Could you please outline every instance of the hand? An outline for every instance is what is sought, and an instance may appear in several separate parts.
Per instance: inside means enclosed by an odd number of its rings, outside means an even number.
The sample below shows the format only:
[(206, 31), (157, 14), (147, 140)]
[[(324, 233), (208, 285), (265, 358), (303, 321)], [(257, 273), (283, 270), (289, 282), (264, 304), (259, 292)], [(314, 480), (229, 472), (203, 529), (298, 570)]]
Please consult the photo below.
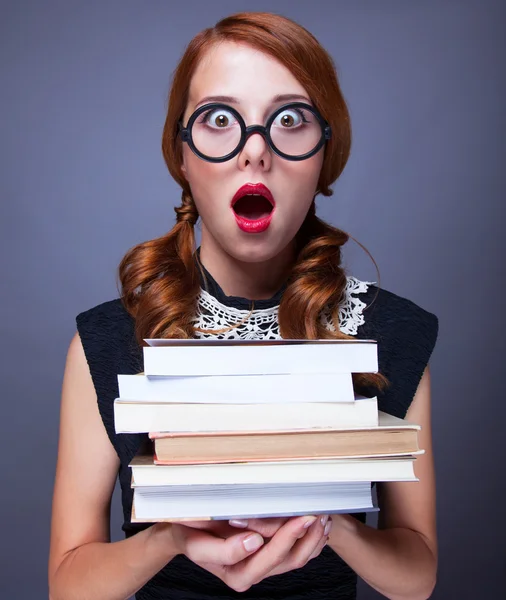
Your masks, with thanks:
[(187, 521), (180, 523), (188, 527), (203, 530), (218, 537), (227, 538), (237, 534), (237, 529), (241, 529), (247, 531), (259, 533), (264, 538), (271, 538), (279, 529), (283, 525), (288, 521), (287, 517), (283, 518), (259, 518), (246, 520), (238, 519), (233, 519), (228, 521)]
[(238, 532), (225, 521), (193, 521), (182, 523), (173, 523), (169, 525), (165, 523), (158, 523), (153, 527), (164, 528), (169, 528), (174, 554), (184, 554), (196, 564), (213, 564), (224, 567), (236, 564), (248, 557), (264, 544), (264, 538), (256, 532)]
[(288, 516), (284, 518), (260, 518), (244, 520), (240, 519), (233, 519), (228, 521), (228, 524), (234, 528), (245, 529), (256, 532), (263, 536), (265, 538), (270, 538), (289, 520)]
[(163, 523), (156, 524), (153, 528), (170, 529), (173, 545), (176, 553), (184, 554), (197, 564), (211, 563), (223, 566), (229, 566), (235, 564), (248, 557), (264, 544), (264, 538), (271, 538), (287, 520), (287, 518), (264, 518), (262, 519), (251, 519), (247, 524), (247, 532), (238, 533), (236, 526), (244, 529), (246, 525), (245, 521), (232, 520), (235, 526), (231, 526), (228, 521), (187, 521), (179, 523), (173, 523), (169, 526)]
[[(196, 560), (190, 557), (195, 562), (224, 581), (228, 586), (238, 592), (243, 592), (249, 589), (252, 585), (261, 581), (267, 577), (293, 570), (303, 567), (308, 561), (318, 556), (327, 542), (332, 523), (327, 516), (319, 518), (315, 517), (299, 517), (290, 519), (282, 525), (269, 542), (262, 547), (263, 543), (248, 557), (237, 562), (218, 562), (214, 560)], [(248, 538), (252, 541), (259, 534), (255, 533)], [(227, 543), (234, 538), (229, 538), (223, 542)]]

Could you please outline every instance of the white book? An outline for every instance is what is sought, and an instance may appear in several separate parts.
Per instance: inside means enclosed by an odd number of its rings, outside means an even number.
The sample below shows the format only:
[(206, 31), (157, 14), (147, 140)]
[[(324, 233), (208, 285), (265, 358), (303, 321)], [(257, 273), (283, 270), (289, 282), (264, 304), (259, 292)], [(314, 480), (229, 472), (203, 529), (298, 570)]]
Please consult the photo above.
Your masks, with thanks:
[(194, 486), (140, 487), (134, 488), (132, 522), (189, 519), (222, 519), (285, 516), (345, 512), (358, 512), (374, 510), (372, 501), (371, 482), (340, 482), (336, 483), (286, 484), (264, 485), (228, 485)]
[(326, 373), (324, 374), (285, 374), (263, 375), (197, 376), (192, 377), (131, 375), (118, 375), (119, 398), (144, 402), (149, 402), (223, 404), (232, 403), (238, 404), (271, 403), (328, 402), (350, 402), (354, 400), (354, 393), (351, 373)]
[(301, 484), (361, 481), (417, 481), (413, 470), (414, 458), (410, 456), (391, 458), (300, 460), (264, 462), (253, 462), (222, 464), (170, 465), (154, 465), (152, 455), (139, 455), (134, 458), (130, 465), (132, 469), (132, 487), (226, 484), (232, 485), (245, 484), (272, 484), (297, 483)]
[(343, 343), (347, 344), (351, 343), (360, 344), (376, 344), (376, 341), (371, 339), (318, 339), (314, 340), (306, 339), (293, 339), (289, 338), (273, 339), (218, 339), (213, 337), (211, 338), (188, 338), (184, 339), (178, 338), (144, 338), (144, 340), (150, 347), (197, 346), (203, 346), (207, 347), (220, 346), (263, 346), (267, 345), (272, 346), (302, 345), (313, 344), (339, 344)]
[(286, 340), (262, 341), (258, 340), (233, 344), (225, 341), (203, 343), (203, 340), (158, 340), (157, 345), (143, 347), (144, 363), (144, 373), (149, 376), (194, 376), (239, 375), (293, 374), (314, 373), (370, 373), (378, 371), (377, 343), (373, 341), (363, 340)]
[(356, 396), (356, 401), (343, 403), (295, 403), (288, 406), (284, 403), (258, 404), (185, 404), (150, 402), (139, 402), (116, 399), (114, 404), (115, 433), (142, 433), (170, 431), (174, 432), (233, 431), (270, 431), (327, 428), (374, 426), (378, 424), (378, 415), (377, 398), (365, 398)]

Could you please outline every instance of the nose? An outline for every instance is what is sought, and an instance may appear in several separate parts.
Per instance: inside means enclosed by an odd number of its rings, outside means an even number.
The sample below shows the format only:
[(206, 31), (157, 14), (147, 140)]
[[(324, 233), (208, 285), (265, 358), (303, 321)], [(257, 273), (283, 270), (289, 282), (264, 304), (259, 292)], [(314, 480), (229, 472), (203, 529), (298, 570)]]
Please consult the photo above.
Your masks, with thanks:
[(247, 169), (248, 167), (255, 170), (258, 169), (265, 171), (271, 169), (272, 154), (264, 135), (258, 131), (250, 131), (245, 144), (238, 156), (238, 160), (239, 168), (243, 170)]

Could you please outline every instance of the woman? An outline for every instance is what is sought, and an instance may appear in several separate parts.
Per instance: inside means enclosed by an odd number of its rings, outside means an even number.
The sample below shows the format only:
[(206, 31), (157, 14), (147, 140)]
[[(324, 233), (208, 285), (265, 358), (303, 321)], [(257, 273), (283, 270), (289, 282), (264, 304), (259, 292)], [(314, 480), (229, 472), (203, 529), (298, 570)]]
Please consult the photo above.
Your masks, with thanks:
[[(427, 364), (437, 336), (437, 319), (409, 301), (345, 275), (340, 265), (341, 247), (349, 236), (316, 218), (314, 199), (319, 192), (326, 197), (347, 162), (350, 144), (350, 122), (331, 59), (311, 34), (287, 18), (263, 13), (245, 13), (226, 18), (191, 41), (175, 73), (163, 137), (163, 151), (170, 173), (183, 189), (176, 225), (166, 236), (139, 245), (126, 255), (119, 269), (123, 296), (77, 316), (78, 332), (70, 344), (63, 385), (58, 463), (54, 494), (49, 574), (51, 600), (95, 599), (122, 600), (137, 592), (137, 598), (356, 598), (356, 573), (387, 598), (416, 600), (431, 596), (436, 574), (435, 495), (430, 428), (430, 384)], [(416, 460), (417, 484), (390, 483), (379, 486), (380, 521), (378, 530), (364, 524), (364, 515), (254, 520), (248, 522), (138, 525), (130, 523), (132, 496), (128, 464), (145, 436), (114, 434), (113, 401), (117, 394), (116, 374), (142, 372), (142, 339), (148, 337), (230, 337), (341, 338), (350, 336), (378, 339), (381, 375), (368, 374), (355, 381), (357, 387), (377, 391), (381, 409), (422, 424), (420, 442), (426, 453)], [(109, 542), (109, 512), (111, 496), (118, 471), (122, 488), (125, 541)], [(194, 226), (200, 216), (202, 224), (201, 248), (195, 253)]]

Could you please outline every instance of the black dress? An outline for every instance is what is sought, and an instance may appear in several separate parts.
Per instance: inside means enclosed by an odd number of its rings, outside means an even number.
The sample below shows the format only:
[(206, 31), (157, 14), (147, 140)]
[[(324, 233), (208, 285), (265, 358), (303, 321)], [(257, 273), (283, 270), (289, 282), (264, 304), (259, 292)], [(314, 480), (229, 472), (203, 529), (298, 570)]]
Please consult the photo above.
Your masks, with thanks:
[[(372, 303), (378, 289), (371, 284), (363, 293), (357, 292), (351, 297), (367, 306), (363, 312), (360, 326), (356, 327), (356, 338), (377, 340), (380, 370), (392, 383), (386, 392), (378, 396), (379, 408), (388, 413), (404, 418), (436, 342), (438, 327), (437, 318), (410, 301), (384, 290), (380, 290), (376, 300)], [(124, 522), (122, 527), (127, 538), (150, 525), (131, 524), (130, 517), (132, 503), (131, 472), (128, 466), (147, 434), (115, 434), (113, 403), (118, 394), (117, 374), (133, 374), (143, 371), (142, 350), (135, 340), (133, 322), (118, 299), (99, 305), (77, 316), (77, 325), (98, 398), (99, 410), (108, 435), (120, 459), (119, 479), (121, 485)], [(185, 600), (226, 599), (239, 598), (303, 600), (318, 599), (351, 600), (356, 598), (356, 573), (327, 545), (319, 556), (300, 569), (268, 578), (243, 593), (234, 592), (219, 579), (193, 563), (183, 555), (178, 555), (136, 593), (136, 600), (175, 599)], [(250, 301), (236, 297), (227, 297), (210, 274), (206, 272), (207, 321), (215, 304), (222, 320), (224, 311), (238, 315), (237, 311), (250, 309)], [(271, 299), (255, 302), (255, 310), (266, 316), (278, 305), (283, 289)], [(365, 521), (365, 515), (354, 515), (361, 520)]]

